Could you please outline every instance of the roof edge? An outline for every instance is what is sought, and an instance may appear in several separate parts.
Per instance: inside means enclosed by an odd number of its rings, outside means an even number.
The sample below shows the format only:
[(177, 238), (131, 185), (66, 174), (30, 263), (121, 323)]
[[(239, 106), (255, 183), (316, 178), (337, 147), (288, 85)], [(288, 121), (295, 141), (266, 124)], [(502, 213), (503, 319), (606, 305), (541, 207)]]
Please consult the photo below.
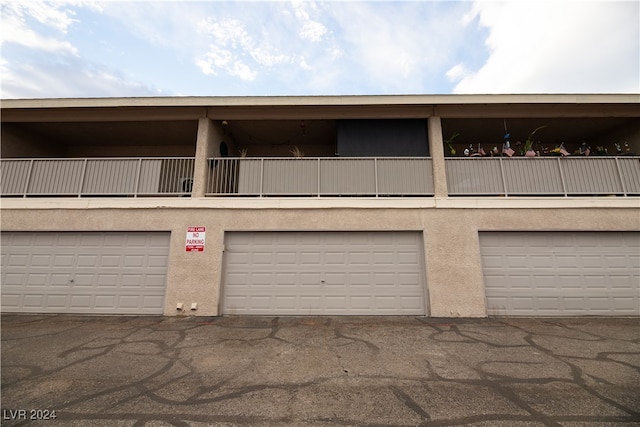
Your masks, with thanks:
[(468, 104), (610, 104), (640, 104), (640, 94), (475, 94), (471, 95), (455, 94), (443, 94), (439, 95), (338, 95), (306, 96), (217, 96), (187, 97), (123, 97), (101, 98), (55, 98), (33, 99), (0, 99), (0, 109), (69, 108), (111, 108), (134, 107), (241, 107), (264, 106), (356, 106), (379, 105), (445, 105)]

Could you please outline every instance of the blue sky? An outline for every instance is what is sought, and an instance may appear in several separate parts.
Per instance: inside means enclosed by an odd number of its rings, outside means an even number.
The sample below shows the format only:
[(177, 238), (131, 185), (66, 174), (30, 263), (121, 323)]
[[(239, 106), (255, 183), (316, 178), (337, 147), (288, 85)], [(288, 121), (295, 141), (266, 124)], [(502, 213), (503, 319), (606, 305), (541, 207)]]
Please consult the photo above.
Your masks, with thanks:
[(523, 1), (292, 1), (288, 2), (164, 1), (66, 1), (1, 0), (1, 98), (67, 98), (84, 97), (322, 95), (490, 93), (640, 93), (640, 1), (581, 1), (577, 0)]

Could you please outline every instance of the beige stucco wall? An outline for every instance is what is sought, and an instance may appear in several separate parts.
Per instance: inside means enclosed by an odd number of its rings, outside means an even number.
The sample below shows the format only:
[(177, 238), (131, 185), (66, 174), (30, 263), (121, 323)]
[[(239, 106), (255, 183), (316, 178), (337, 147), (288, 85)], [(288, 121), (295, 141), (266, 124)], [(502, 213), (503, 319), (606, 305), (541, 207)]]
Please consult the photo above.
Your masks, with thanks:
[[(219, 315), (224, 232), (244, 230), (295, 230), (299, 231), (336, 230), (352, 231), (363, 230), (416, 230), (424, 233), (429, 315), (436, 317), (486, 317), (483, 280), (478, 238), (478, 231), (503, 230), (585, 230), (639, 230), (638, 200), (627, 200), (626, 207), (608, 208), (482, 208), (469, 209), (462, 207), (438, 208), (411, 207), (399, 208), (382, 207), (284, 208), (224, 208), (215, 206), (215, 200), (208, 199), (208, 207), (195, 208), (163, 207), (161, 202), (154, 207), (136, 207), (134, 201), (121, 208), (58, 208), (53, 201), (47, 208), (37, 208), (25, 201), (21, 208), (19, 200), (2, 209), (1, 226), (2, 231), (34, 230), (39, 231), (171, 231), (171, 245), (165, 304), (165, 315), (181, 314), (207, 316)], [(205, 252), (185, 252), (186, 230), (188, 226), (207, 226)], [(176, 305), (180, 301), (188, 307), (194, 302), (198, 303), (198, 311), (177, 312)]]

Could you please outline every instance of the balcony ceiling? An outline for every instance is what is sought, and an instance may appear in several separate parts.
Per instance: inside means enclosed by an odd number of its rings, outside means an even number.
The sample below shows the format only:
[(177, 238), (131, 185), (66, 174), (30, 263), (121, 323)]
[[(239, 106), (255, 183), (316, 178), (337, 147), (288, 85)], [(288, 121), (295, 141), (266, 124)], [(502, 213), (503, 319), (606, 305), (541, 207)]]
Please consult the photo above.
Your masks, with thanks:
[[(636, 118), (515, 118), (509, 119), (442, 119), (443, 139), (451, 137), (455, 132), (460, 134), (455, 141), (459, 143), (478, 143), (495, 144), (502, 143), (505, 132), (505, 126), (512, 142), (520, 141), (524, 142), (533, 130), (541, 126), (548, 126), (536, 132), (532, 139), (552, 146), (563, 142), (576, 144), (584, 141), (590, 143), (616, 142), (623, 142), (614, 139), (616, 134), (623, 129), (635, 129), (635, 135), (640, 134), (640, 120)], [(640, 143), (640, 141), (627, 141), (634, 144)]]
[[(167, 145), (195, 147), (198, 120), (165, 120), (161, 121), (122, 121), (112, 122), (104, 121), (15, 123), (11, 126), (17, 126), (26, 132), (34, 134), (54, 144), (69, 146), (163, 146)], [(240, 148), (249, 145), (260, 145), (265, 147), (323, 145), (332, 147), (336, 139), (336, 119), (321, 119), (297, 120), (229, 120), (225, 130)], [(636, 134), (640, 134), (640, 119), (633, 117), (612, 118), (515, 118), (507, 119), (507, 128), (512, 136), (512, 141), (520, 140), (524, 141), (532, 130), (543, 125), (549, 126), (536, 134), (537, 139), (553, 144), (562, 141), (592, 141), (604, 135), (614, 135), (618, 129), (637, 127)], [(504, 134), (504, 120), (495, 118), (479, 119), (442, 119), (444, 139), (456, 132), (460, 134), (457, 142), (474, 143), (500, 143)], [(628, 141), (635, 145), (640, 141)], [(640, 151), (640, 147), (634, 147), (636, 151)]]
[(195, 145), (198, 121), (155, 121), (151, 122), (133, 121), (122, 121), (120, 122), (56, 122), (34, 123), (20, 123), (18, 126), (54, 143), (70, 146), (121, 146), (134, 145), (138, 146), (187, 145)]

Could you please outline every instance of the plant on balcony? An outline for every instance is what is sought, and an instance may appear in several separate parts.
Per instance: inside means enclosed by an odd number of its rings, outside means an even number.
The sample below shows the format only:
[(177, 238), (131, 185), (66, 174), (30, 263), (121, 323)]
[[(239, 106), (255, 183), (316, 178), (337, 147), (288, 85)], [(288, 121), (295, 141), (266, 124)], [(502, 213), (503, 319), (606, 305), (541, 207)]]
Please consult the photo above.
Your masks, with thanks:
[(451, 136), (446, 140), (445, 139), (445, 144), (448, 146), (450, 155), (453, 156), (457, 155), (456, 154), (456, 151), (453, 145), (453, 143), (454, 139), (458, 137), (461, 134), (457, 133), (455, 133)]
[(549, 152), (552, 155), (565, 157), (570, 155), (570, 153), (566, 150), (564, 146), (564, 142), (563, 142), (558, 146), (557, 146)]
[(582, 156), (589, 156), (591, 152), (591, 148), (587, 143), (586, 141), (583, 141), (579, 148), (574, 153), (575, 154)]
[(296, 146), (293, 146), (295, 147), (291, 150), (290, 151), (294, 157), (299, 159), (304, 157), (304, 152), (301, 150)]
[(535, 133), (540, 130), (547, 127), (547, 125), (543, 125), (538, 127), (531, 132), (528, 137), (524, 144), (524, 148), (525, 156), (528, 157), (535, 157), (536, 153), (533, 149), (533, 140), (532, 138)]
[(602, 145), (599, 145), (595, 147), (594, 154), (596, 156), (607, 156), (608, 154), (608, 149)]

